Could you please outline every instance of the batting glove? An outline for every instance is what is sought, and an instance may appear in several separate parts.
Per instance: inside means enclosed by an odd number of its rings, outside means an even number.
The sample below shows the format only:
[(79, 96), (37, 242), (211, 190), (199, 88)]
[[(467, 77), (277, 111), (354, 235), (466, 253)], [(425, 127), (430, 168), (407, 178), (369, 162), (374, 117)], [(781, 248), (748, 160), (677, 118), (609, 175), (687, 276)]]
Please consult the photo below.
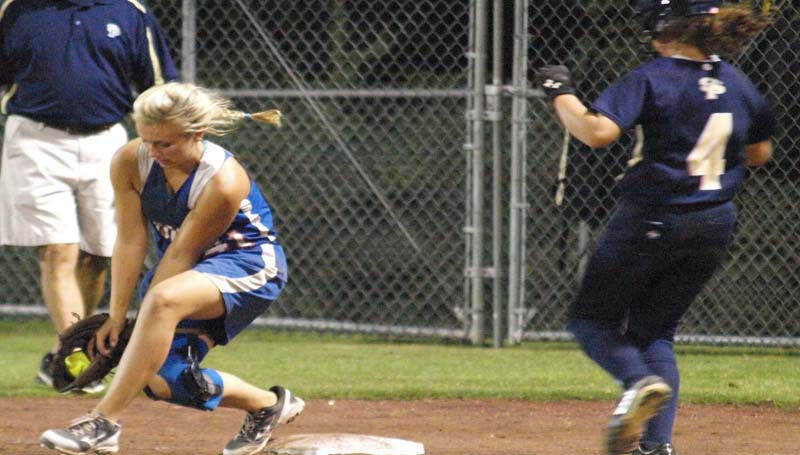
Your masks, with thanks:
[(575, 87), (569, 70), (566, 66), (560, 65), (546, 65), (541, 67), (537, 70), (538, 78), (542, 88), (545, 93), (552, 101), (558, 96), (565, 94), (575, 94)]

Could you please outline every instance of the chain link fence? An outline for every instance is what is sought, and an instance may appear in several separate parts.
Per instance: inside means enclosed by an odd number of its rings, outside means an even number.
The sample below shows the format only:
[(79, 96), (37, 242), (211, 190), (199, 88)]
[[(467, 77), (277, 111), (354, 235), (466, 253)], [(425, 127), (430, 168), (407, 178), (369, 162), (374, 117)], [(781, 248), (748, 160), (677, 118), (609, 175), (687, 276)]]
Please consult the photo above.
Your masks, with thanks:
[[(629, 137), (602, 153), (587, 151), (570, 141), (564, 202), (557, 206), (553, 200), (564, 136), (550, 109), (530, 86), (531, 68), (560, 60), (573, 69), (586, 101), (645, 56), (630, 26), (631, 8), (624, 3), (601, 0), (577, 2), (402, 0), (217, 1), (205, 0), (149, 0), (169, 40), (184, 79), (220, 90), (246, 111), (277, 107), (285, 113), (286, 125), (279, 130), (250, 125), (219, 141), (237, 155), (261, 186), (275, 211), (276, 225), (289, 260), (290, 282), (284, 293), (258, 323), (276, 327), (484, 341), (484, 320), (491, 320), (494, 339), (564, 338), (564, 313), (579, 280), (581, 267), (616, 201), (615, 177), (624, 170)], [(774, 27), (746, 50), (736, 63), (768, 93), (781, 121), (774, 163), (754, 173), (740, 200), (740, 224), (732, 256), (694, 306), (679, 333), (696, 341), (797, 342), (800, 336), (798, 210), (797, 102), (800, 10), (783, 1)], [(45, 313), (38, 284), (38, 267), (33, 249), (2, 247), (0, 251), (0, 309), (6, 317)], [(523, 265), (515, 276), (514, 260)]]
[[(235, 153), (261, 187), (275, 212), (276, 226), (288, 256), (290, 284), (260, 322), (273, 326), (453, 337), (462, 337), (465, 325), (462, 321), (464, 252), (464, 117), (467, 81), (468, 3), (439, 0), (415, 3), (404, 1), (209, 1), (152, 0), (148, 3), (163, 27), (185, 79), (219, 90), (233, 98), (239, 108), (252, 111), (276, 107), (285, 114), (285, 126), (280, 130), (249, 125), (218, 141)], [(37, 282), (38, 270), (32, 250), (2, 248), (0, 286), (5, 303), (37, 304), (41, 299)]]
[[(730, 256), (690, 309), (679, 329), (679, 339), (686, 341), (790, 345), (800, 345), (800, 193), (800, 160), (797, 93), (799, 89), (800, 13), (795, 2), (776, 2), (775, 23), (732, 61), (754, 81), (774, 106), (778, 122), (774, 160), (762, 168), (753, 171), (735, 202), (739, 210), (738, 227)], [(512, 322), (511, 338), (564, 338), (565, 310), (575, 294), (584, 266), (618, 198), (616, 183), (624, 171), (634, 138), (630, 135), (605, 150), (591, 150), (572, 139), (567, 145), (565, 198), (559, 207), (553, 200), (565, 138), (552, 110), (542, 98), (529, 101), (527, 188), (527, 246), (525, 253), (524, 300)], [(632, 8), (623, 2), (531, 2), (528, 27), (530, 68), (560, 60), (573, 70), (581, 99), (592, 101), (610, 82), (649, 57), (646, 46), (636, 41), (637, 31), (631, 27)]]

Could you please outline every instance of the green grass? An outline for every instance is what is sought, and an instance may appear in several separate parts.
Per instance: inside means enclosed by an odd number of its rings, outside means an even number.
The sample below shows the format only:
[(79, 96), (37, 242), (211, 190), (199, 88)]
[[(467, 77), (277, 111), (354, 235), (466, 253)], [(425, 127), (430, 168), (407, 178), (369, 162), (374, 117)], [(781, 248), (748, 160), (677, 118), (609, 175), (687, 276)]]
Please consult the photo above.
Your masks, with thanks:
[[(580, 352), (574, 343), (537, 342), (499, 349), (481, 348), (452, 343), (422, 342), (392, 342), (368, 337), (279, 332), (251, 328), (229, 345), (214, 350), (203, 364), (236, 374), (251, 382), (265, 386), (277, 383), (285, 384), (304, 397), (315, 398), (411, 399), (432, 398), (486, 398), (548, 400), (573, 399), (586, 400), (618, 398), (618, 388), (611, 379)], [(678, 359), (682, 374), (682, 401), (698, 403), (766, 404), (786, 408), (800, 408), (800, 353), (799, 349), (678, 346)], [(4, 374), (0, 378), (0, 396), (49, 396), (55, 394), (31, 382), (42, 352), (52, 341), (48, 324), (40, 321), (0, 321), (0, 364), (4, 366)]]

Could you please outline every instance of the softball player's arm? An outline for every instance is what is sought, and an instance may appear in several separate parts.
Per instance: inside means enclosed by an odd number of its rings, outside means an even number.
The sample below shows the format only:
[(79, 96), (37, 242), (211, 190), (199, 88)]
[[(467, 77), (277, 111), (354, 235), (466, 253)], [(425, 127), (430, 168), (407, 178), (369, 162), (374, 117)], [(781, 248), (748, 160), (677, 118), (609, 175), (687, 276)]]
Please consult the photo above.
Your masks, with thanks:
[(752, 128), (748, 131), (747, 144), (745, 150), (746, 159), (745, 163), (749, 166), (759, 166), (764, 164), (771, 159), (773, 146), (772, 139), (775, 133), (775, 128), (776, 122), (774, 114), (767, 100), (760, 93), (751, 97), (750, 105), (755, 106), (752, 122)]
[(747, 145), (745, 151), (746, 159), (745, 163), (749, 166), (761, 166), (770, 160), (772, 156), (772, 140), (767, 140), (757, 143)]
[(568, 94), (556, 97), (553, 104), (562, 123), (572, 135), (585, 144), (593, 148), (605, 147), (619, 138), (623, 130), (613, 121), (604, 115), (590, 111), (576, 96)]
[(205, 250), (229, 228), (240, 207), (242, 200), (246, 198), (250, 189), (249, 178), (244, 170), (235, 159), (229, 158), (202, 191), (194, 207), (189, 212), (183, 222), (177, 235), (165, 252), (159, 264), (151, 284), (151, 289), (161, 281), (191, 269), (198, 261)]
[(118, 230), (111, 263), (110, 318), (96, 334), (98, 350), (105, 355), (110, 355), (107, 347), (116, 345), (120, 331), (124, 326), (127, 310), (137, 285), (147, 252), (148, 242), (146, 222), (142, 212), (139, 191), (138, 150), (141, 139), (135, 139), (124, 146), (115, 154), (111, 166), (111, 178), (114, 191), (116, 215)]

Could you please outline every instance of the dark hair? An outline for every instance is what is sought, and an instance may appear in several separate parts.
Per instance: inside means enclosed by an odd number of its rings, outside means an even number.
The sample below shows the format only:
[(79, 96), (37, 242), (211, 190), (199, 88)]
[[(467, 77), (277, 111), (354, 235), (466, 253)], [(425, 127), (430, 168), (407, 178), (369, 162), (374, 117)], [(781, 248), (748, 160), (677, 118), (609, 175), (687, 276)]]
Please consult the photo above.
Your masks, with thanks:
[(747, 5), (731, 5), (720, 8), (716, 14), (709, 14), (696, 16), (671, 18), (667, 23), (657, 39), (662, 42), (677, 41), (695, 46), (707, 55), (733, 56), (741, 50), (747, 42), (771, 24), (771, 20), (767, 17), (756, 14)]

